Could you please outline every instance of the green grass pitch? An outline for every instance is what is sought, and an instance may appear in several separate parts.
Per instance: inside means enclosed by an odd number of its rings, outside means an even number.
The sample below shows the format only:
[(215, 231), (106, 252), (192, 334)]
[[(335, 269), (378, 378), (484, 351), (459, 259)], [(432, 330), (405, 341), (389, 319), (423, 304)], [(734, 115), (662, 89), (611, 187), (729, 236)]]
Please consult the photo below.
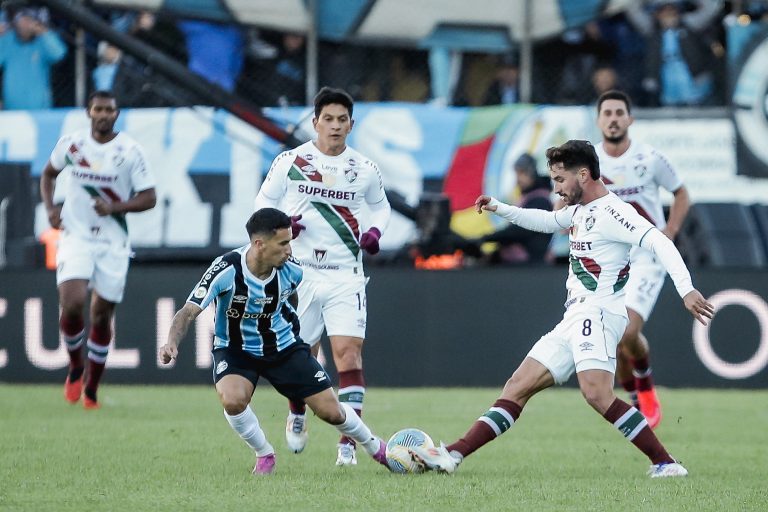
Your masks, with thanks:
[[(648, 461), (615, 430), (589, 408), (575, 389), (547, 390), (532, 400), (513, 429), (465, 460), (455, 475), (393, 475), (361, 453), (357, 468), (335, 468), (336, 430), (312, 417), (309, 444), (303, 455), (288, 454), (283, 438), (286, 404), (270, 387), (258, 388), (252, 405), (277, 453), (277, 471), (271, 476), (252, 477), (253, 455), (226, 423), (212, 386), (178, 387), (102, 386), (103, 409), (90, 412), (63, 402), (61, 386), (21, 386), (4, 384), (0, 389), (0, 511), (189, 511), (351, 510), (422, 511), (514, 510), (519, 511), (570, 510), (727, 511), (768, 510), (768, 391), (660, 390), (665, 417), (657, 432), (669, 451), (684, 462), (692, 475), (685, 479), (653, 480), (645, 476)], [(366, 397), (365, 419), (378, 435), (387, 438), (396, 430), (410, 426), (424, 429), (436, 440), (454, 441), (496, 399), (498, 389), (370, 389)]]

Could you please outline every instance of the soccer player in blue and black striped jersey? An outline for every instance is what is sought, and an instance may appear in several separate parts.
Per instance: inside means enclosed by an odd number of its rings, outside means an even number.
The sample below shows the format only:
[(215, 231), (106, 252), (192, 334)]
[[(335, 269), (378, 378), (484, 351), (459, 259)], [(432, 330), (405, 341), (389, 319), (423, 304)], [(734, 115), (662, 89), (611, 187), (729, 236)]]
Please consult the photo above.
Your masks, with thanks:
[(160, 359), (165, 365), (178, 357), (178, 346), (196, 317), (211, 303), (215, 303), (215, 334), (213, 348), (213, 379), (228, 422), (232, 427), (255, 452), (257, 459), (253, 474), (269, 474), (275, 469), (275, 454), (249, 404), (260, 376), (266, 378), (276, 390), (289, 399), (306, 403), (319, 418), (335, 426), (341, 433), (355, 440), (378, 462), (386, 466), (385, 443), (373, 434), (351, 407), (340, 403), (331, 386), (329, 377), (299, 336), (299, 324), (295, 308), (288, 299), (294, 294), (303, 274), (301, 266), (291, 258), (291, 219), (282, 212), (273, 208), (263, 208), (253, 214), (245, 226), (251, 242), (214, 260), (188, 298), (186, 304), (174, 316), (167, 342), (159, 351)]

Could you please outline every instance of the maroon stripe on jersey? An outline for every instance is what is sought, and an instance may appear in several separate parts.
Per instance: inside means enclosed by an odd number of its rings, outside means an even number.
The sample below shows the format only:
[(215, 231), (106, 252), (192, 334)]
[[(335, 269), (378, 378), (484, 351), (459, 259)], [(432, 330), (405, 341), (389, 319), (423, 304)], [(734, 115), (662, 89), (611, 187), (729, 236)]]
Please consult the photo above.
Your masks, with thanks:
[(639, 214), (650, 222), (651, 222), (652, 225), (656, 226), (656, 223), (651, 217), (645, 209), (636, 202), (627, 202), (631, 205), (632, 205)]
[(614, 182), (610, 179), (607, 177), (603, 175), (602, 178), (603, 182), (607, 185), (614, 184)]
[(598, 279), (601, 272), (601, 268), (599, 264), (594, 260), (590, 258), (586, 257), (579, 257), (579, 259), (582, 263), (585, 269), (596, 278)]
[(630, 263), (626, 263), (628, 264), (619, 272), (617, 280), (621, 280), (627, 277), (630, 271)]
[(349, 209), (350, 208), (335, 205), (331, 205), (342, 217), (351, 229), (354, 235), (356, 240), (359, 240), (359, 225), (356, 219)]
[(69, 151), (72, 154), (74, 162), (83, 167), (90, 168), (90, 163), (80, 154), (79, 150), (75, 144), (71, 144)]
[(113, 190), (111, 188), (105, 187), (100, 189), (104, 192), (105, 196), (106, 195), (114, 202), (120, 202), (121, 200), (120, 196)]
[(305, 171), (305, 167), (310, 166), (314, 168), (311, 164), (304, 159), (298, 156), (297, 155), (293, 163), (297, 168), (301, 170), (302, 174), (306, 176), (310, 181), (322, 182), (322, 175), (316, 170), (309, 172)]

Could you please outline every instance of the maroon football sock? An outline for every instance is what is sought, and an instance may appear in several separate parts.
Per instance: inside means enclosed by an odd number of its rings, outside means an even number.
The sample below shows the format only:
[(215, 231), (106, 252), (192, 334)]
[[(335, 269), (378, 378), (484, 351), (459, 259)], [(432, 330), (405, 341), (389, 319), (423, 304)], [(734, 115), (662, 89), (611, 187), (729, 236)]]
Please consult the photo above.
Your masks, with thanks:
[(508, 430), (520, 416), (522, 409), (517, 403), (504, 399), (498, 399), (488, 411), (476, 421), (462, 438), (446, 447), (448, 451), (458, 451), (464, 458)]

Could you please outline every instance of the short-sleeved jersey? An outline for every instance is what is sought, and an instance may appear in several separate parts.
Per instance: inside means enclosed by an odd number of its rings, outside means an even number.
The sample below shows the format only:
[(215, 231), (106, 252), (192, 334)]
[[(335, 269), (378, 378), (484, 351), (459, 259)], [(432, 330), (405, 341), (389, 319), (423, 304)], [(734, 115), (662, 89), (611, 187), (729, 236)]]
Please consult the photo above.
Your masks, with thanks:
[(624, 287), (629, 277), (630, 267), (630, 249), (636, 245), (640, 245), (642, 239), (650, 230), (654, 229), (653, 225), (635, 211), (633, 207), (621, 200), (612, 192), (585, 205), (576, 205), (557, 212), (557, 221), (566, 228), (569, 219), (570, 265), (569, 274), (566, 284), (568, 295), (566, 306), (581, 302), (598, 300), (599, 304), (615, 314), (627, 315), (624, 305)]
[(213, 301), (215, 305), (215, 329), (214, 348), (228, 347), (235, 350), (242, 350), (256, 357), (269, 357), (302, 340), (299, 336), (299, 321), (295, 309), (287, 300), (295, 291), (303, 276), (302, 268), (295, 260), (289, 259), (282, 267), (273, 269), (269, 277), (263, 280), (251, 273), (246, 264), (246, 255), (249, 244), (216, 258), (186, 300), (204, 309)]
[(682, 181), (666, 158), (649, 145), (641, 142), (631, 141), (629, 147), (625, 153), (617, 157), (612, 157), (606, 153), (602, 142), (595, 147), (599, 160), (601, 175), (608, 189), (630, 204), (645, 218), (660, 229), (664, 229), (666, 223), (659, 195), (660, 187), (670, 192), (674, 192), (683, 185)]
[(155, 187), (155, 181), (142, 150), (131, 137), (121, 132), (112, 140), (104, 144), (95, 141), (87, 129), (62, 137), (57, 143), (50, 157), (51, 166), (60, 171), (69, 170), (62, 212), (62, 224), (65, 230), (82, 237), (105, 239), (121, 242), (127, 241), (128, 229), (125, 215), (118, 213), (102, 217), (97, 214), (92, 205), (93, 199), (99, 197), (108, 202), (126, 201), (135, 193)]
[(313, 142), (309, 141), (294, 149), (280, 154), (273, 162), (261, 190), (263, 194), (274, 200), (282, 199), (281, 208), (289, 215), (302, 215), (301, 223), (307, 228), (291, 243), (294, 257), (301, 262), (306, 278), (311, 280), (326, 279), (348, 280), (364, 278), (361, 249), (359, 245), (360, 236), (365, 231), (364, 204), (374, 205), (383, 201), (387, 201), (380, 172), (376, 164), (348, 146), (339, 156), (328, 156), (319, 151)]

